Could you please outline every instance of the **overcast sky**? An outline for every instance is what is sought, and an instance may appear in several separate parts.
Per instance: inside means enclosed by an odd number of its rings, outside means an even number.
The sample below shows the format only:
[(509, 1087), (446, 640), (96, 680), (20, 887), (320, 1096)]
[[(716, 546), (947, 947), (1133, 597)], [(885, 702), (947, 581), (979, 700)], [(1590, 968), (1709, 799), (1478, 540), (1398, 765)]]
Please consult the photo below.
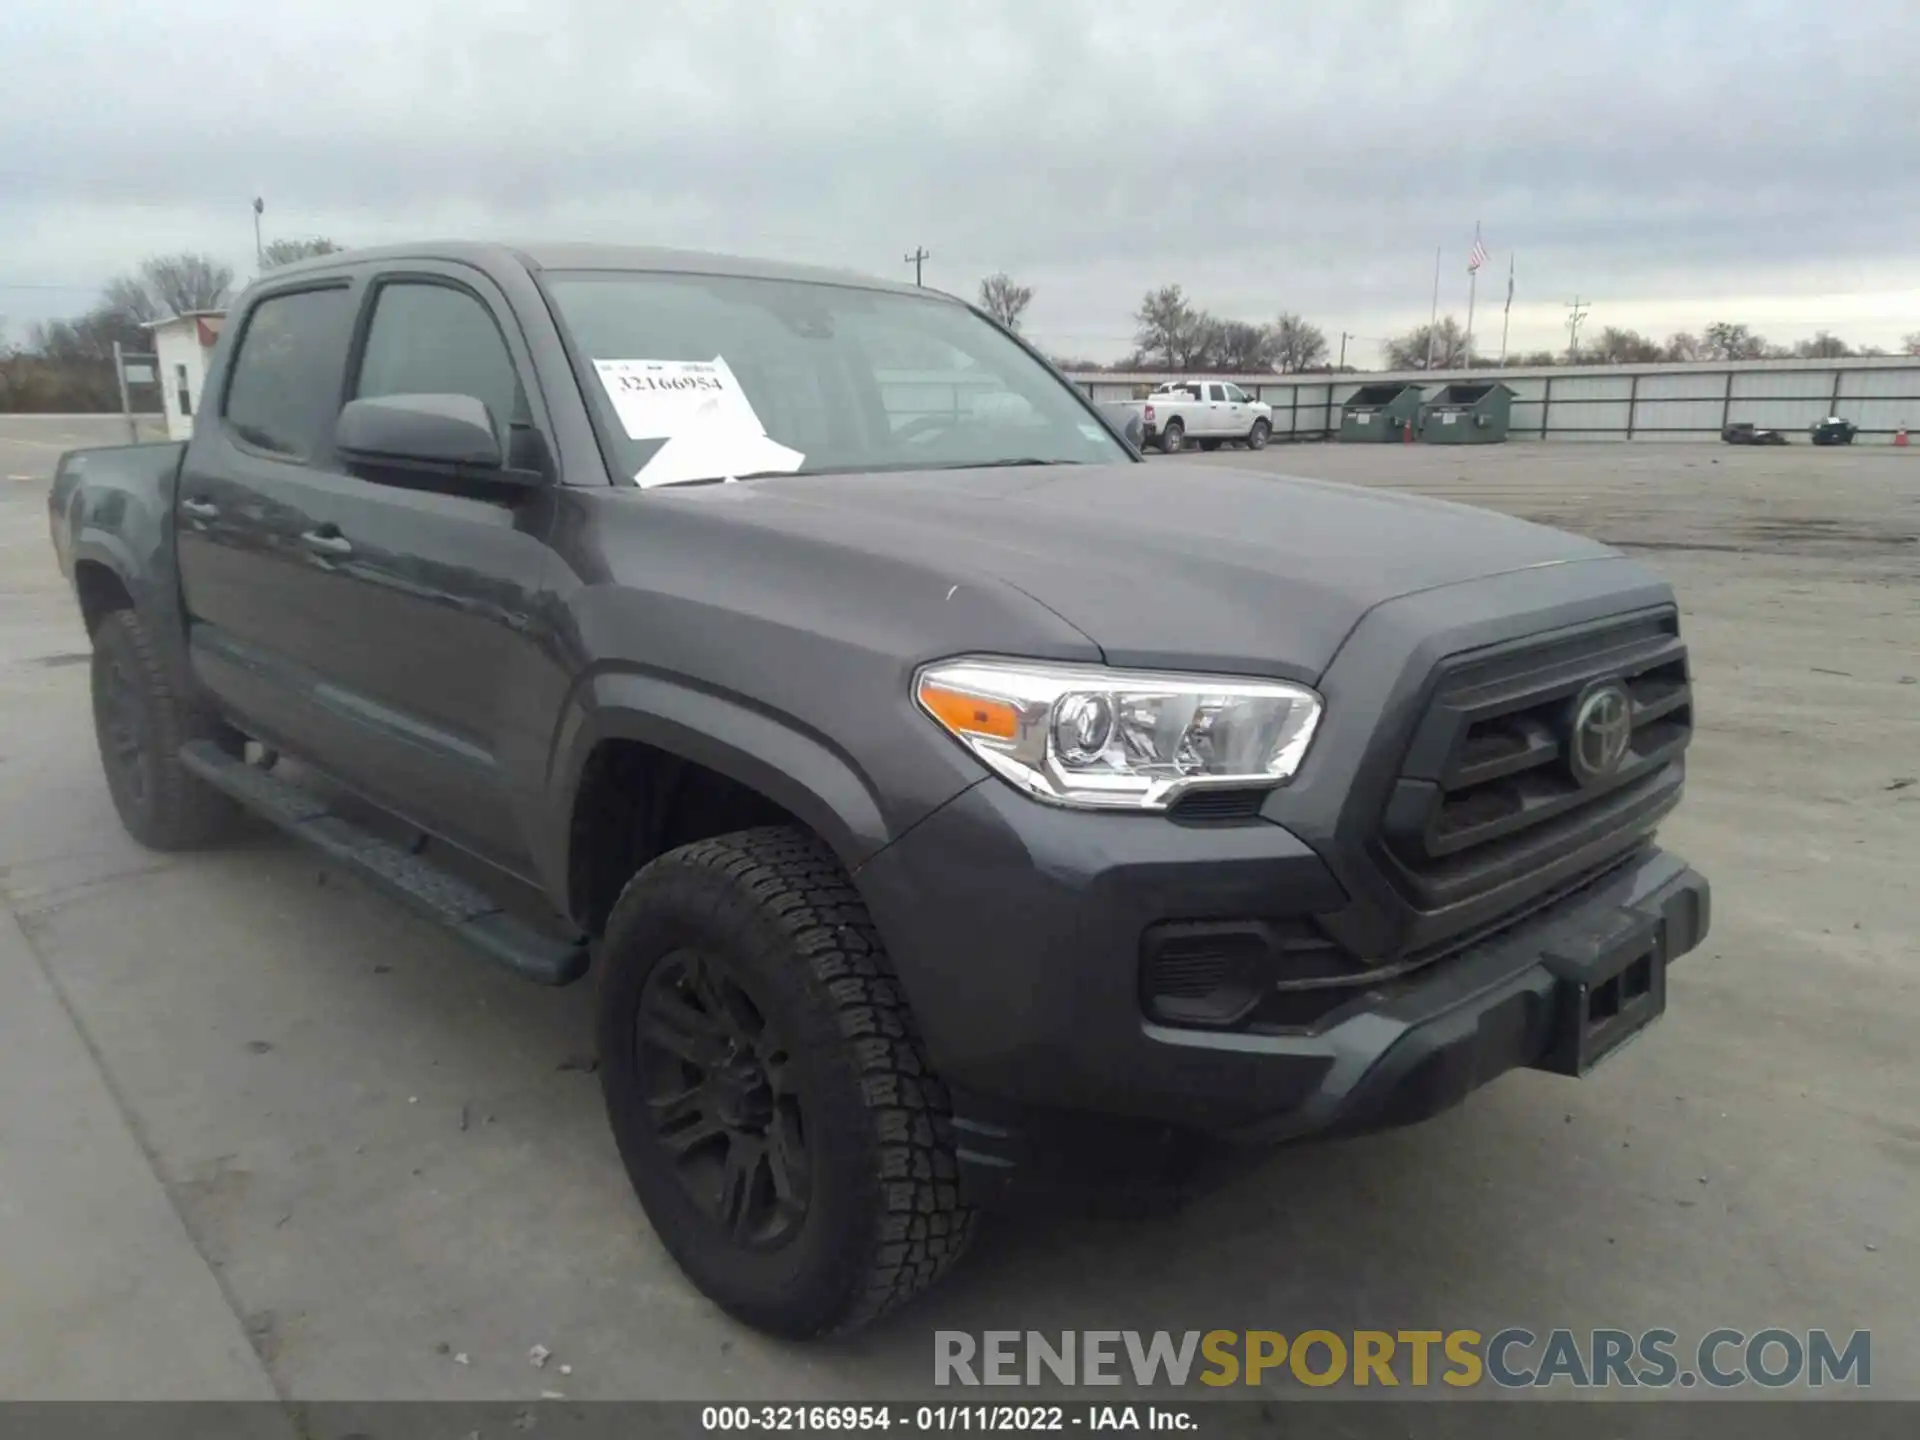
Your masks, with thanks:
[(1002, 268), (1037, 290), (1025, 329), (1055, 352), (1109, 359), (1130, 349), (1132, 314), (1147, 287), (1175, 281), (1218, 315), (1259, 320), (1297, 309), (1365, 365), (1379, 363), (1378, 340), (1427, 319), (1439, 246), (1442, 309), (1466, 318), (1466, 257), (1478, 219), (1493, 260), (1482, 274), (1475, 333), (1496, 350), (1509, 253), (1518, 257), (1512, 347), (1565, 346), (1565, 301), (1590, 300), (1589, 332), (1612, 323), (1663, 335), (1725, 317), (1787, 342), (1822, 328), (1888, 348), (1920, 325), (1920, 14), (1914, 0), (1772, 3), (1630, 0), (1595, 7), (1457, 0), (1296, 5), (1113, 0), (690, 0), (326, 0), (326, 4), (227, 0), (7, 0), (0, 8), (0, 313), (14, 325), (85, 308), (102, 281), (156, 250), (204, 249), (252, 272), (252, 196), (264, 196), (266, 237), (324, 234), (348, 244), (434, 236), (627, 240), (820, 262), (899, 278), (906, 251), (928, 247), (927, 283), (971, 294), (983, 274)]

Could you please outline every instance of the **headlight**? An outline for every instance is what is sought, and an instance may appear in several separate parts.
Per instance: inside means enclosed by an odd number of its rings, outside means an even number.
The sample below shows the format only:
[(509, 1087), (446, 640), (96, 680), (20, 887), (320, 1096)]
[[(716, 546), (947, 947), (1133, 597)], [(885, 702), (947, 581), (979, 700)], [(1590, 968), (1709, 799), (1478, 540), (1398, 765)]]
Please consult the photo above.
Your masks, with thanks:
[(1322, 701), (1310, 688), (1284, 682), (997, 660), (959, 660), (926, 666), (916, 676), (916, 698), (921, 708), (1004, 778), (1041, 798), (1068, 806), (1160, 810), (1194, 787), (1277, 785), (1298, 770), (1321, 715)]

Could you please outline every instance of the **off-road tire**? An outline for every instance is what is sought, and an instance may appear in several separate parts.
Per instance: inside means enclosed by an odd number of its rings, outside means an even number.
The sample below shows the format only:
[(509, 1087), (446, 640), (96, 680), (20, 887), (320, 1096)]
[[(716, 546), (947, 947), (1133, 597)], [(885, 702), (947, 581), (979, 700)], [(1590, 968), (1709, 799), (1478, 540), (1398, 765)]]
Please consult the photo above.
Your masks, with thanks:
[(1180, 453), (1184, 445), (1184, 424), (1177, 418), (1169, 421), (1160, 434), (1159, 446), (1163, 453), (1170, 455)]
[[(657, 858), (632, 877), (612, 910), (597, 957), (599, 1071), (611, 1125), (631, 1183), (661, 1242), (697, 1287), (730, 1315), (769, 1333), (799, 1339), (854, 1331), (932, 1284), (959, 1258), (971, 1237), (976, 1215), (961, 1199), (949, 1095), (928, 1067), (916, 1024), (864, 905), (833, 853), (818, 839), (793, 827), (750, 829), (684, 846)], [(654, 1119), (662, 1100), (650, 1091), (661, 1050), (646, 1050), (638, 1034), (649, 978), (656, 966), (683, 967), (697, 953), (729, 972), (756, 1011), (781, 1030), (783, 1067), (801, 1106), (810, 1194), (795, 1233), (768, 1250), (738, 1241), (683, 1183)]]
[(1266, 420), (1257, 420), (1251, 428), (1246, 440), (1249, 449), (1255, 451), (1264, 450), (1270, 438), (1270, 426)]
[(91, 688), (96, 737), (109, 790), (123, 827), (141, 844), (158, 851), (182, 850), (210, 844), (235, 831), (243, 813), (228, 797), (183, 767), (178, 755), (189, 740), (212, 738), (227, 744), (238, 742), (218, 721), (179, 695), (155, 653), (153, 641), (135, 611), (124, 609), (108, 612), (94, 628)]

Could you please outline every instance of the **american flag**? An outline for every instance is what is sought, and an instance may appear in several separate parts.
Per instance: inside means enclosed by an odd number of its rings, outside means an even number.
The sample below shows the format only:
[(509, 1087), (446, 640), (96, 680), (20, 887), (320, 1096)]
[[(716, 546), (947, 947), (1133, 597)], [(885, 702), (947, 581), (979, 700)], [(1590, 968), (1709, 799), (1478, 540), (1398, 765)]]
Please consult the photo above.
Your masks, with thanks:
[(1467, 268), (1470, 274), (1475, 272), (1485, 264), (1488, 258), (1488, 253), (1477, 235), (1469, 257)]

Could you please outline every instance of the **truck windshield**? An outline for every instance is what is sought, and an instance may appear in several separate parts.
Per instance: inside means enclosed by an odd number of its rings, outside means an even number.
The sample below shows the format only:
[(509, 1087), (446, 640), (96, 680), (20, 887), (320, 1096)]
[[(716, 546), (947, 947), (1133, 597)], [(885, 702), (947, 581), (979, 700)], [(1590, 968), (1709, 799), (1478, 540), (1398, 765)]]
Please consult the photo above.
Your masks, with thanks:
[(961, 305), (945, 299), (814, 282), (669, 273), (559, 271), (541, 276), (584, 372), (581, 378), (618, 471), (648, 485), (774, 474), (1125, 462), (1131, 455), (1086, 405), (1019, 345)]

